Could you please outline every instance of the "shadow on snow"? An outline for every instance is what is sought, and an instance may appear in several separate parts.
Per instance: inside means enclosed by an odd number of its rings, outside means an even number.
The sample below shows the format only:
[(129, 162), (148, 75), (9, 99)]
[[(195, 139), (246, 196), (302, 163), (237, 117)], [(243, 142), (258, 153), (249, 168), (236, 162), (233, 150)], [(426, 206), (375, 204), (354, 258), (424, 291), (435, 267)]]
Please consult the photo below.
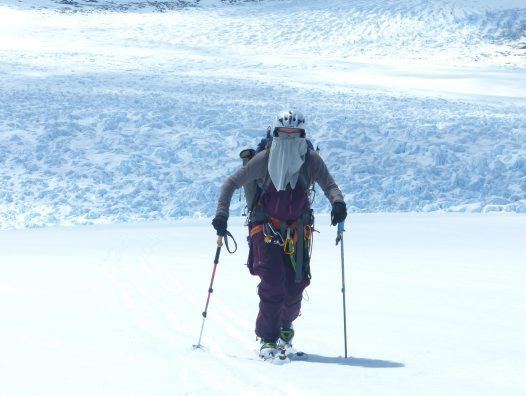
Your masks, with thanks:
[(308, 354), (308, 359), (304, 360), (305, 362), (309, 362), (331, 364), (336, 364), (348, 366), (353, 366), (371, 368), (395, 368), (406, 367), (403, 363), (384, 360), (370, 359), (362, 358), (350, 357), (346, 359), (342, 357), (330, 357), (313, 354)]

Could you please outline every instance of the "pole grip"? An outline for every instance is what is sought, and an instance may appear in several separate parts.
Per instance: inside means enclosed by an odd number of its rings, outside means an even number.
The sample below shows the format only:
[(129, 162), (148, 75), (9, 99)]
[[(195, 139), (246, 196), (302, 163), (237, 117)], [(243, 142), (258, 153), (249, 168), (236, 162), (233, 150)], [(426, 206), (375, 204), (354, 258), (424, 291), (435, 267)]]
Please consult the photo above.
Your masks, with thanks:
[[(338, 223), (337, 230), (336, 245), (338, 245), (343, 238), (343, 233), (345, 232), (344, 225), (344, 221)], [(343, 242), (342, 243), (343, 245)]]

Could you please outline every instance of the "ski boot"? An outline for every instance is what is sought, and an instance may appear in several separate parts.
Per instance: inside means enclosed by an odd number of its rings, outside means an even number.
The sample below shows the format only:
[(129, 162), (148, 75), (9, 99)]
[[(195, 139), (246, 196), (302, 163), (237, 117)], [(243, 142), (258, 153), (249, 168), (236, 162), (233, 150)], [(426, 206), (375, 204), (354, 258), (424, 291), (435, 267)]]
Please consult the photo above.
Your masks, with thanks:
[(288, 349), (292, 348), (292, 340), (294, 336), (294, 330), (291, 323), (286, 323), (281, 327), (280, 334), (278, 341), (278, 347), (282, 349)]
[(262, 339), (261, 341), (261, 345), (259, 354), (260, 358), (265, 359), (263, 360), (272, 359), (278, 355), (278, 351), (277, 346), (275, 341), (271, 341)]

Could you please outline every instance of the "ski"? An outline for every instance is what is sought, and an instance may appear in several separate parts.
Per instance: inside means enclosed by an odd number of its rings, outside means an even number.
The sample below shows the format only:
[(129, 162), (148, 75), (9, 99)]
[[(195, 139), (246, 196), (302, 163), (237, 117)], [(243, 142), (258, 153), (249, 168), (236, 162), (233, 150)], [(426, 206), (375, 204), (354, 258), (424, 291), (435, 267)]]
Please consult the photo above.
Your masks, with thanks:
[(294, 349), (291, 345), (279, 345), (277, 351), (278, 353), (269, 357), (263, 357), (258, 354), (259, 358), (263, 361), (269, 363), (277, 365), (281, 365), (290, 363), (291, 361), (298, 360), (307, 360), (309, 355), (302, 351), (298, 351)]
[(275, 355), (273, 352), (271, 355), (267, 356), (262, 356), (258, 351), (258, 356), (260, 360), (268, 363), (273, 364), (280, 365), (290, 363), (290, 359), (289, 358), (283, 349), (277, 349)]
[(286, 344), (279, 346), (279, 349), (280, 353), (284, 353), (289, 360), (305, 360), (309, 357), (308, 356), (305, 352), (301, 351), (298, 351), (289, 344)]
[(291, 361), (287, 354), (286, 355), (285, 350), (278, 350), (278, 354), (272, 358), (272, 359), (271, 363), (277, 365), (281, 365), (290, 363)]

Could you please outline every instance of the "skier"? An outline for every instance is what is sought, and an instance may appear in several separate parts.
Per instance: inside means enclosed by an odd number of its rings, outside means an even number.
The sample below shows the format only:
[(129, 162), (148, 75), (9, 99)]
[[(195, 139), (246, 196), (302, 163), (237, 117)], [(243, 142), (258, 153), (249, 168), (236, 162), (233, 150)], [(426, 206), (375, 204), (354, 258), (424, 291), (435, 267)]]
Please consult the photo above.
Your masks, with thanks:
[(249, 216), (249, 241), (250, 249), (248, 265), (251, 273), (260, 277), (258, 292), (260, 300), (255, 332), (260, 341), (260, 357), (267, 359), (276, 356), (279, 348), (291, 347), (294, 334), (292, 323), (299, 316), (303, 291), (310, 283), (310, 250), (314, 221), (308, 195), (311, 185), (315, 182), (319, 184), (332, 205), (331, 224), (335, 225), (345, 220), (347, 213), (343, 196), (323, 161), (316, 151), (309, 149), (306, 141), (305, 121), (302, 114), (294, 110), (287, 110), (276, 116), (272, 126), (273, 137), (270, 147), (257, 154), (238, 171), (226, 179), (222, 186), (216, 213), (212, 223), (219, 236), (226, 235), (230, 201), (235, 190), (255, 181), (260, 188)]

